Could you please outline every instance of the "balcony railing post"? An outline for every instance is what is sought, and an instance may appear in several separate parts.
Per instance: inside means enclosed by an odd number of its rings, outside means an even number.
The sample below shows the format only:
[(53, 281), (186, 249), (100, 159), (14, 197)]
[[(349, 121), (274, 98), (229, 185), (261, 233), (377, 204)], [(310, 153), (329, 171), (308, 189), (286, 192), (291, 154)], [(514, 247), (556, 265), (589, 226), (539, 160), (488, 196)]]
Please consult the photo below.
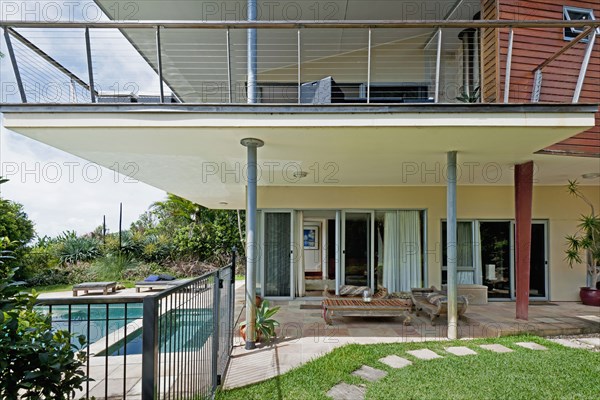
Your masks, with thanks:
[(142, 360), (142, 400), (151, 400), (155, 399), (155, 394), (157, 385), (158, 373), (158, 355), (159, 351), (158, 324), (159, 315), (158, 314), (158, 300), (153, 296), (147, 296), (143, 301)]
[(220, 383), (219, 368), (218, 362), (219, 360), (219, 339), (220, 331), (219, 333), (220, 317), (220, 289), (222, 282), (220, 278), (220, 271), (218, 270), (214, 272), (213, 295), (213, 304), (212, 311), (213, 319), (212, 317), (213, 324), (212, 347), (212, 385), (213, 393), (215, 392)]
[(86, 53), (89, 82), (89, 87), (91, 100), (92, 104), (96, 102), (96, 97), (94, 83), (93, 67), (92, 62), (91, 48), (91, 44), (89, 28), (87, 26), (85, 29)]
[(156, 41), (157, 63), (157, 70), (159, 77), (159, 85), (160, 99), (160, 103), (164, 103), (164, 94), (163, 79), (162, 56), (161, 45), (160, 26), (156, 26)]
[(371, 103), (370, 102), (371, 77), (371, 59), (372, 37), (372, 30), (373, 29), (369, 28), (368, 33), (368, 50), (367, 71), (367, 104)]
[(437, 103), (439, 102), (440, 82), (441, 60), (442, 36), (442, 32), (441, 28), (438, 28), (438, 37), (437, 44), (436, 61), (435, 84), (434, 102)]
[(585, 78), (590, 60), (597, 36), (597, 29), (594, 29), (589, 37), (583, 60), (581, 66), (580, 71), (573, 98), (571, 103), (575, 103), (579, 102), (579, 99)]
[(226, 33), (226, 40), (227, 62), (227, 68), (228, 90), (228, 103), (232, 103), (233, 98), (232, 89), (232, 85), (231, 62), (231, 53), (230, 36), (230, 32), (229, 28), (227, 28)]
[[(297, 31), (297, 88), (298, 86), (297, 93), (297, 103), (300, 104), (301, 102), (301, 32), (299, 28)], [(234, 248), (234, 253), (233, 260), (235, 260), (235, 250)]]
[(512, 26), (509, 31), (509, 39), (507, 55), (505, 73), (504, 101), (505, 104), (510, 102), (509, 101), (510, 87), (511, 73), (512, 57), (513, 47), (514, 31)]
[(27, 99), (23, 84), (18, 65), (12, 44), (9, 32), (9, 27), (4, 27), (4, 35), (7, 49), (11, 62), (19, 91), (22, 103), (27, 103)]

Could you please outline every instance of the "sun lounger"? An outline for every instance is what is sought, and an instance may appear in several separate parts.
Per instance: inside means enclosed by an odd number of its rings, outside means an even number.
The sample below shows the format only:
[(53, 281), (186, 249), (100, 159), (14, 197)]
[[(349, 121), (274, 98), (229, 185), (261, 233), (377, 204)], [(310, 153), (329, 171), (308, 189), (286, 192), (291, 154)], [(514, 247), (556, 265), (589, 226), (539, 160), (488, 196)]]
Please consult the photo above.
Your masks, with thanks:
[[(411, 292), (412, 299), (414, 306), (416, 315), (419, 316), (420, 313), (425, 313), (430, 317), (432, 325), (435, 325), (435, 319), (446, 314), (447, 317), (448, 309), (448, 304), (446, 294), (432, 287), (433, 288), (413, 288)], [(468, 305), (468, 301), (466, 297), (462, 296), (458, 296), (458, 302), (457, 306), (459, 319), (466, 312)]]
[(83, 291), (85, 295), (91, 290), (98, 290), (96, 291), (102, 290), (104, 295), (108, 294), (109, 289), (112, 289), (112, 292), (116, 292), (117, 281), (113, 281), (111, 282), (86, 282), (78, 284), (73, 286), (73, 297), (77, 297), (79, 291)]
[(178, 279), (174, 280), (168, 280), (146, 281), (140, 281), (135, 283), (135, 288), (138, 293), (144, 288), (149, 290), (158, 289), (162, 290), (166, 289), (170, 287), (177, 286), (190, 280), (188, 279)]

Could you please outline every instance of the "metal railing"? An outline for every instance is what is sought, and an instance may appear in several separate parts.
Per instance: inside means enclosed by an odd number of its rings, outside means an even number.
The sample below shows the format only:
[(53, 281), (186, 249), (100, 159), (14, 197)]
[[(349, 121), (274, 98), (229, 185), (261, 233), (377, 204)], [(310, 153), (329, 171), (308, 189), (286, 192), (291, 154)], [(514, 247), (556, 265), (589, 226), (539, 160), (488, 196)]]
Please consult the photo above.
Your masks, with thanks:
[[(254, 28), (259, 32), (258, 55), (258, 103), (304, 103), (302, 90), (306, 85), (327, 76), (333, 77), (343, 98), (332, 96), (330, 102), (359, 103), (438, 103), (457, 102), (462, 94), (471, 94), (484, 83), (482, 73), (487, 67), (479, 58), (481, 47), (477, 44), (474, 59), (463, 50), (470, 45), (462, 34), (464, 30), (496, 30), (506, 37), (506, 45), (491, 62), (499, 65), (498, 91), (491, 103), (546, 101), (542, 97), (542, 70), (577, 44), (587, 41), (586, 53), (580, 57), (579, 78), (573, 90), (572, 102), (578, 102), (600, 21), (531, 20), (527, 21), (480, 20), (476, 21), (441, 20), (437, 21), (310, 21), (288, 22), (277, 21), (241, 22), (182, 21), (113, 21), (89, 23), (67, 22), (0, 22), (17, 82), (9, 90), (23, 102), (60, 103), (73, 102), (240, 103), (247, 103), (246, 29)], [(576, 27), (583, 32), (563, 46), (540, 44), (539, 50), (527, 50), (544, 62), (528, 71), (523, 71), (523, 65), (514, 65), (513, 47), (521, 30), (542, 29), (563, 30)], [(128, 65), (137, 62), (148, 64), (158, 84), (149, 87), (134, 81), (114, 85), (105, 76), (123, 71), (114, 65)], [(59, 47), (51, 33), (70, 39), (61, 57), (48, 54), (41, 49), (46, 40), (56, 52)], [(124, 35), (135, 44), (136, 49), (116, 52), (108, 45)], [(50, 71), (43, 75), (35, 58), (43, 59)], [(54, 86), (45, 95), (42, 79), (53, 80)], [(80, 49), (74, 51), (73, 42), (80, 42)], [(275, 29), (278, 35), (264, 39)], [(145, 98), (141, 93), (159, 93)], [(323, 40), (338, 36), (345, 40)], [(6, 102), (7, 88), (1, 102)], [(38, 36), (30, 40), (27, 36)]]
[[(132, 398), (157, 399), (210, 398), (224, 379), (233, 345), (235, 280), (235, 253), (230, 265), (155, 294), (142, 295), (60, 298), (38, 300), (37, 308), (52, 315), (53, 328), (66, 330), (76, 335), (84, 335), (87, 340), (86, 346), (80, 350), (87, 354), (87, 361), (84, 367), (85, 374), (89, 379), (75, 398), (80, 399), (123, 399)], [(78, 343), (75, 336), (72, 343)]]

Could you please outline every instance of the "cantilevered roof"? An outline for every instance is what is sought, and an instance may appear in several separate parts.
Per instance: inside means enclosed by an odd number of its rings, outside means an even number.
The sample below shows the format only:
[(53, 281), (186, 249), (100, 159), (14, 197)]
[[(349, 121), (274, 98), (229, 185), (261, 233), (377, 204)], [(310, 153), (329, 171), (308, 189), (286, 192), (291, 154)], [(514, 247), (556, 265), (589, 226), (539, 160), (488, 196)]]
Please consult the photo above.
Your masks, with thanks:
[[(246, 150), (240, 143), (241, 138), (254, 137), (264, 140), (265, 146), (259, 149), (260, 186), (352, 186), (445, 185), (445, 153), (456, 149), (461, 169), (459, 185), (512, 185), (514, 164), (532, 160), (536, 161), (535, 184), (561, 184), (584, 173), (598, 170), (597, 159), (552, 157), (533, 154), (538, 150), (592, 127), (597, 106), (567, 105), (452, 105), (269, 106), (257, 105), (209, 106), (205, 105), (70, 105), (1, 105), (6, 128), (107, 167), (119, 166), (121, 171), (149, 184), (212, 208), (243, 208), (245, 203), (245, 172)], [(297, 178), (300, 170), (309, 173), (305, 178)]]

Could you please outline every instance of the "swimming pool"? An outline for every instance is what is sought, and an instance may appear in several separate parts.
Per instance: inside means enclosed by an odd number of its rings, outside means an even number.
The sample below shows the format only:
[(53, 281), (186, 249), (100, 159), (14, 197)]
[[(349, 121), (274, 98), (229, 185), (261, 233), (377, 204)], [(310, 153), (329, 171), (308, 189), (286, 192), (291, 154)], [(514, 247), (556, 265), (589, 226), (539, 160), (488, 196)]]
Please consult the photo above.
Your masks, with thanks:
[[(70, 324), (70, 331), (76, 336), (71, 340), (75, 344), (79, 343), (77, 337), (81, 335), (87, 336), (87, 343), (91, 344), (111, 333), (134, 321), (142, 318), (143, 312), (143, 303), (116, 303), (114, 304), (81, 304), (71, 305), (70, 313), (71, 315), (69, 322), (69, 305), (53, 305), (51, 309), (52, 315), (52, 325), (54, 329), (69, 330)], [(48, 311), (48, 306), (41, 306), (40, 309), (43, 313)], [(127, 306), (127, 320), (125, 320), (125, 306)]]
[[(159, 339), (161, 353), (194, 350), (201, 348), (212, 333), (213, 329), (212, 309), (208, 308), (199, 308), (197, 309), (178, 309), (169, 311), (160, 317), (160, 328), (161, 336)], [(114, 345), (109, 347), (108, 352), (109, 356), (116, 356), (142, 353), (142, 328), (135, 331), (125, 339), (118, 342)], [(97, 354), (101, 356), (106, 354), (104, 352)]]

